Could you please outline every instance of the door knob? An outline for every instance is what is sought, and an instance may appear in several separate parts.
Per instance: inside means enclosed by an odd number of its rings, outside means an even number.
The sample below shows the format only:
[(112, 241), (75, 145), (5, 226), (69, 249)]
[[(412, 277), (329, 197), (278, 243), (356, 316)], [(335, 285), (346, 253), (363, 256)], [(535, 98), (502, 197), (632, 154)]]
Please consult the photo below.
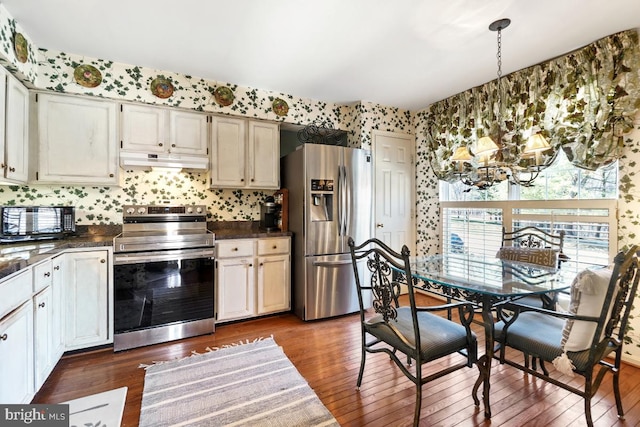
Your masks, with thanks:
[(380, 223), (376, 224), (376, 227), (379, 228), (383, 228), (384, 226), (384, 224)]

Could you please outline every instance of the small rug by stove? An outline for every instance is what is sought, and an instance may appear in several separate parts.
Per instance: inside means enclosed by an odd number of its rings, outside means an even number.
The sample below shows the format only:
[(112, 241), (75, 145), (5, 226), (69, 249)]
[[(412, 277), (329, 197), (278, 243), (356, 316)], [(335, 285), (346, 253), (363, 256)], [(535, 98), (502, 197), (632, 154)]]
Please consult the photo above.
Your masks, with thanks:
[(128, 387), (123, 387), (75, 399), (61, 403), (69, 405), (69, 426), (74, 427), (120, 427), (126, 399)]
[(140, 365), (146, 369), (140, 417), (140, 426), (277, 426), (340, 426), (274, 340), (267, 338), (226, 347), (174, 361), (155, 363), (151, 365)]

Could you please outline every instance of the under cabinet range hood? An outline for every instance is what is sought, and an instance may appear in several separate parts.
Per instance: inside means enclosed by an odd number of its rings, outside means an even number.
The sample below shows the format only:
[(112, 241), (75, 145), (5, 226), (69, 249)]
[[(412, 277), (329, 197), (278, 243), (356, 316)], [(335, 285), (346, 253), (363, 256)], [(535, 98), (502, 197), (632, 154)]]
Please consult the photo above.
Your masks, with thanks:
[(124, 168), (148, 168), (155, 167), (198, 170), (208, 170), (208, 157), (204, 156), (198, 156), (178, 154), (160, 153), (145, 153), (120, 151), (120, 165)]

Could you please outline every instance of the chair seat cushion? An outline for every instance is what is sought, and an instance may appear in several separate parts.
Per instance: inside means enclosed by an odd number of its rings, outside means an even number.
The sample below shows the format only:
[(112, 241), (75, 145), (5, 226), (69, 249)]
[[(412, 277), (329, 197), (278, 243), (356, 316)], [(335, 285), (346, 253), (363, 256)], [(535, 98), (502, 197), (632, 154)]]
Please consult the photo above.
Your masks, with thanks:
[[(564, 352), (561, 345), (562, 337), (562, 332), (566, 322), (562, 319), (536, 312), (521, 312), (515, 322), (507, 328), (506, 345), (533, 356), (538, 357), (550, 363)], [(574, 365), (577, 372), (584, 372), (588, 365), (589, 350), (575, 352), (568, 351), (567, 355)], [(504, 343), (505, 339), (503, 335), (504, 322), (496, 322), (495, 327), (495, 336), (498, 341)], [(600, 358), (604, 356), (616, 348), (610, 346)]]
[[(418, 312), (422, 357), (423, 362), (430, 361), (463, 349), (467, 347), (467, 336), (464, 326), (431, 313), (423, 312)], [(413, 354), (413, 349), (403, 342), (390, 327), (383, 322), (381, 315), (376, 315), (369, 319), (365, 324), (366, 331), (377, 338), (382, 340), (397, 348), (404, 353), (409, 355)], [(397, 311), (397, 318), (388, 322), (407, 339), (410, 345), (415, 347), (415, 342), (410, 307), (399, 307)], [(472, 339), (475, 345), (476, 336), (472, 333)]]

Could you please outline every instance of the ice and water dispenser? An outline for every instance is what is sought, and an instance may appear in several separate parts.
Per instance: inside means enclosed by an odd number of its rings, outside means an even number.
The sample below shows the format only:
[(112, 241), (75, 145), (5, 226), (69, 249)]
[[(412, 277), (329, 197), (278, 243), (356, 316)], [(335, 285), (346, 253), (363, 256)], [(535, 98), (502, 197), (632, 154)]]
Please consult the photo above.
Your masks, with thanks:
[(310, 194), (311, 198), (310, 211), (310, 215), (311, 221), (333, 221), (334, 185), (333, 180), (329, 180), (311, 179), (311, 190)]

